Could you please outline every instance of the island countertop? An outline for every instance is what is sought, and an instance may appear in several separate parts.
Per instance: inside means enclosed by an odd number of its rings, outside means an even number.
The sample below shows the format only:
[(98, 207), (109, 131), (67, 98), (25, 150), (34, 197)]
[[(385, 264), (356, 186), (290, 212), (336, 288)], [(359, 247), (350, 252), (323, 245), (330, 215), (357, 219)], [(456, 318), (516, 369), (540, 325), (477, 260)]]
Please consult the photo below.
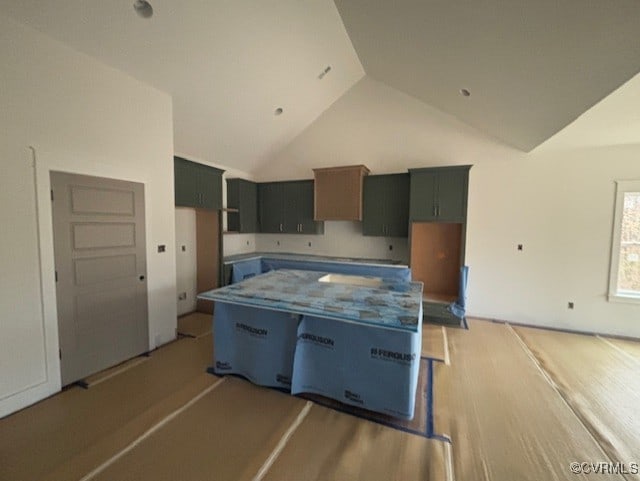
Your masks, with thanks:
[(332, 273), (322, 272), (283, 269), (273, 271), (247, 279), (242, 282), (199, 294), (198, 298), (229, 303), (327, 318), (350, 321), (418, 333), (418, 324), (421, 320), (421, 308), (423, 284), (419, 282), (404, 282), (391, 279), (369, 278), (375, 286), (367, 286), (335, 282), (320, 282), (319, 279)]
[(259, 252), (236, 254), (223, 257), (223, 264), (230, 264), (246, 260), (264, 258), (284, 260), (310, 261), (315, 262), (327, 262), (350, 263), (406, 267), (400, 260), (363, 258), (351, 257), (343, 257), (293, 253)]

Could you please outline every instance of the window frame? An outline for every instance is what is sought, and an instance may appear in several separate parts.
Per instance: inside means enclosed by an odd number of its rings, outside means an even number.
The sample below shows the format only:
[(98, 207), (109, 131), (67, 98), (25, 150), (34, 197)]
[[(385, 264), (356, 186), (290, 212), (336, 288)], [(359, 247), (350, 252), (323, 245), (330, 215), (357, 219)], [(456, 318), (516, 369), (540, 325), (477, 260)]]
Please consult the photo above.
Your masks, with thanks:
[(623, 293), (619, 292), (617, 284), (620, 260), (622, 217), (624, 206), (624, 194), (630, 192), (640, 192), (640, 180), (616, 180), (616, 185), (615, 206), (610, 260), (610, 269), (608, 295), (608, 300), (614, 302), (618, 302), (640, 304), (640, 294)]

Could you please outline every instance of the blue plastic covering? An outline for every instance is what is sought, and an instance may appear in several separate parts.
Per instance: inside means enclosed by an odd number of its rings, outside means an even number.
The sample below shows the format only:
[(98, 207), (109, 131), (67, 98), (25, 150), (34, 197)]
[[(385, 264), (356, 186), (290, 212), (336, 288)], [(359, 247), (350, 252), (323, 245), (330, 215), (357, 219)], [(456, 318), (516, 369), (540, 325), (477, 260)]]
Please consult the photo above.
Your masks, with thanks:
[(405, 419), (413, 419), (421, 350), (421, 332), (409, 333), (304, 315), (299, 326), (294, 361), (292, 394), (305, 393), (319, 394), (351, 405)]
[(294, 393), (309, 392), (324, 395), (349, 404), (411, 420), (414, 413), (422, 337), (422, 283), (383, 279), (376, 287), (317, 281), (327, 272), (277, 270), (201, 294), (197, 298), (216, 300), (214, 331), (214, 371), (218, 374), (239, 374), (260, 385), (289, 389)]
[(352, 275), (375, 276), (407, 282), (411, 280), (411, 272), (409, 268), (405, 266), (399, 266), (344, 262), (329, 262), (323, 261), (301, 260), (278, 259), (262, 257), (262, 268), (263, 272), (268, 272), (272, 270), (285, 269), (290, 269), (316, 271), (338, 273)]
[(403, 282), (390, 279), (374, 278), (381, 283), (376, 287), (330, 282), (322, 282), (318, 280), (329, 273), (323, 272), (291, 270), (282, 269), (270, 272), (244, 280), (244, 281), (200, 294), (197, 298), (236, 304), (341, 320), (349, 320), (364, 324), (369, 324), (413, 332), (418, 332), (422, 302), (422, 282)]
[(469, 266), (462, 266), (460, 271), (459, 286), (459, 290), (458, 299), (447, 308), (451, 313), (462, 321), (462, 322), (466, 324), (466, 318), (465, 320), (466, 310), (466, 295), (468, 279)]
[(253, 258), (234, 263), (232, 271), (232, 283), (236, 283), (248, 278), (258, 275), (262, 273), (262, 263), (261, 258)]
[(214, 370), (216, 374), (239, 374), (259, 385), (289, 389), (291, 384), (297, 327), (300, 316), (288, 313), (254, 308), (224, 303), (216, 303), (215, 311), (214, 362)]

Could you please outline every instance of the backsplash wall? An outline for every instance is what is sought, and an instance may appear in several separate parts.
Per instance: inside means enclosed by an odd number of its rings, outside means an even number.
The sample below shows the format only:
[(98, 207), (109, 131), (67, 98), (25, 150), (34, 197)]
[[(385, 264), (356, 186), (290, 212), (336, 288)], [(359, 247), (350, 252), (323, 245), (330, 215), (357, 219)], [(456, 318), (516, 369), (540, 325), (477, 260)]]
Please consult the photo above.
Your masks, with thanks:
[[(325, 235), (275, 234), (255, 234), (255, 250), (262, 252), (282, 252), (343, 257), (352, 257), (378, 259), (390, 259), (397, 260), (405, 264), (408, 264), (408, 238), (377, 237), (362, 236), (362, 222), (342, 221), (325, 221)], [(232, 254), (225, 247), (225, 255)]]

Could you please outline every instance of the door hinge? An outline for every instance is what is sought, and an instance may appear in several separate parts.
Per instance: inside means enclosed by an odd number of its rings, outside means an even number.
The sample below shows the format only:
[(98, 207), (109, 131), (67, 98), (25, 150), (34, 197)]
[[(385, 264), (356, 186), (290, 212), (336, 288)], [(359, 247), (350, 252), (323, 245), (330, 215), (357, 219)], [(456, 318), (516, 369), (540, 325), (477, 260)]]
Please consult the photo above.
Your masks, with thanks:
[(52, 202), (54, 199), (54, 194), (52, 188), (50, 191), (51, 199)]
[(61, 361), (62, 357), (61, 348), (60, 350), (59, 348), (59, 358)]
[(58, 282), (58, 274), (56, 269), (55, 274), (55, 282)]

